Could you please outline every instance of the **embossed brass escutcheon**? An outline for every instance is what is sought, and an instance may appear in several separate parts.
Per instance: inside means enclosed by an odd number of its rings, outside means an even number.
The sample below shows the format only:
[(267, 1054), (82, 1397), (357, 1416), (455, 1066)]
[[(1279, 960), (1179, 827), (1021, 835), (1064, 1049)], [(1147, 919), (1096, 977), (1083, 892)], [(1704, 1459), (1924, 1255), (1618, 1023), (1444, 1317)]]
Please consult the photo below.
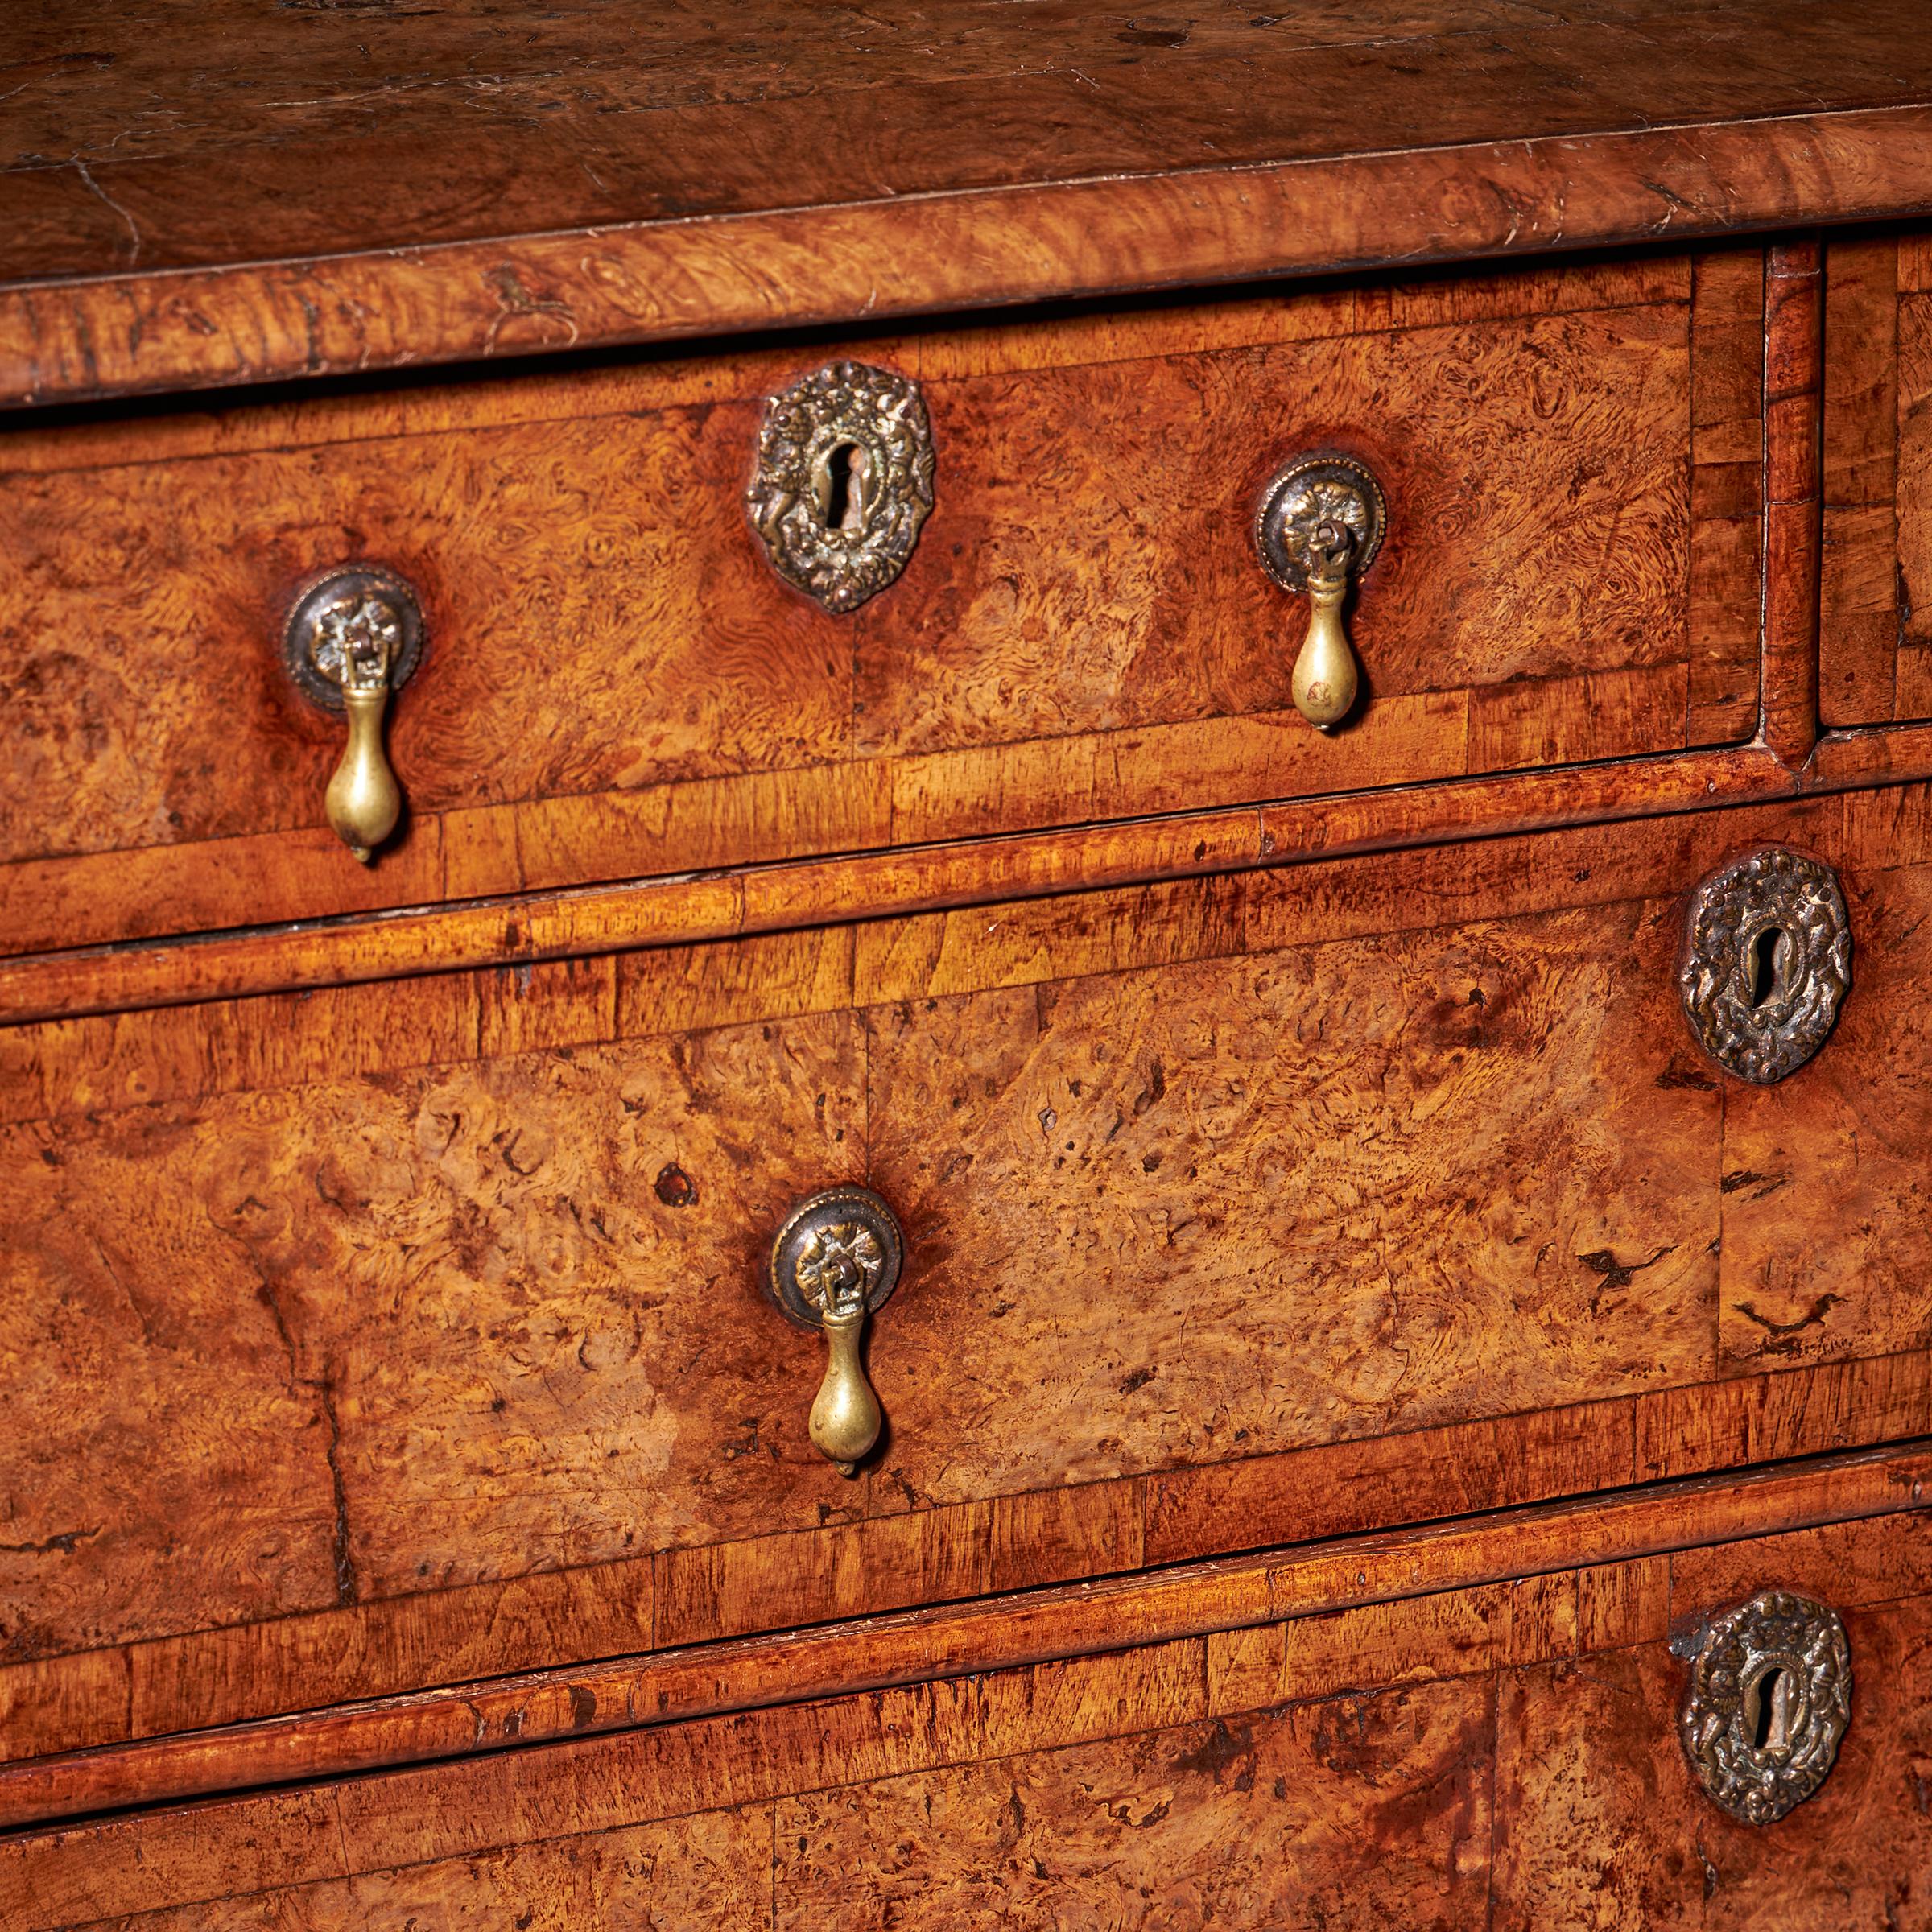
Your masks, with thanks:
[(1710, 876), (1696, 888), (1687, 923), (1678, 978), (1688, 1021), (1700, 1043), (1725, 1070), (1758, 1084), (1774, 1084), (1801, 1067), (1818, 1051), (1829, 1034), (1849, 987), (1852, 948), (1848, 914), (1838, 879), (1829, 866), (1788, 848), (1773, 846), (1744, 856)]
[(1744, 1823), (1765, 1825), (1783, 1817), (1818, 1789), (1831, 1770), (1849, 1719), (1852, 1685), (1849, 1642), (1842, 1622), (1830, 1608), (1794, 1592), (1770, 1588), (1712, 1620), (1673, 1650), (1690, 1656), (1691, 1675), (1680, 1719), (1680, 1736), (1692, 1767), (1713, 1802)]
[(1281, 587), (1311, 600), (1307, 634), (1294, 667), (1291, 689), (1296, 707), (1310, 723), (1323, 730), (1333, 729), (1346, 718), (1357, 699), (1359, 675), (1343, 611), (1350, 589), (1371, 567), (1384, 539), (1387, 507), (1380, 485), (1367, 467), (1347, 457), (1311, 456), (1298, 459), (1278, 473), (1265, 492), (1256, 522), (1256, 543), (1265, 569)]
[(423, 629), (419, 601), (409, 584), (395, 573), (372, 564), (332, 569), (308, 580), (298, 591), (283, 630), (283, 654), (291, 676), (311, 701), (347, 719), (348, 743), (326, 790), (325, 808), (330, 825), (358, 861), (372, 863), (374, 849), (393, 832), (402, 811), (402, 794), (383, 748), (383, 729), (390, 695), (411, 676), (423, 650)]
[(846, 361), (828, 365), (796, 381), (769, 402), (760, 435), (756, 473), (746, 496), (750, 518), (778, 574), (835, 613), (848, 613), (895, 580), (912, 553), (921, 526), (933, 505), (934, 452), (927, 411), (917, 386), (908, 379), (865, 364)]
[(848, 1478), (878, 1440), (883, 1418), (879, 1402), (864, 1372), (862, 1346), (866, 1317), (884, 1306), (897, 1284), (903, 1259), (903, 1241), (897, 1220), (882, 1199), (868, 1189), (850, 1185), (817, 1193), (794, 1207), (774, 1239), (765, 1286), (767, 1293), (789, 1319), (800, 1327), (824, 1331), (829, 1351), (825, 1373), (811, 1412), (808, 1432), (815, 1446)]

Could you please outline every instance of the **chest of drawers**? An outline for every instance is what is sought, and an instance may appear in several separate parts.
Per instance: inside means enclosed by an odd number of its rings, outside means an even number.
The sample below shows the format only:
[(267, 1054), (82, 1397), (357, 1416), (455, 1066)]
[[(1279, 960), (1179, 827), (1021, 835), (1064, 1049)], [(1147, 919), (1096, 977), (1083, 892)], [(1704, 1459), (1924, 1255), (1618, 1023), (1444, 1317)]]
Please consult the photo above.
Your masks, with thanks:
[(0, 675), (10, 731), (0, 774), (0, 1923), (42, 1929), (753, 1926), (1930, 1926), (1932, 1254), (1932, 711), (1925, 468), (1932, 78), (1909, 7), (1614, 1), (1133, 15), (976, 6), (712, 19), (670, 9), (224, 5), (196, 38), (139, 10), (57, 6), (0, 27)]

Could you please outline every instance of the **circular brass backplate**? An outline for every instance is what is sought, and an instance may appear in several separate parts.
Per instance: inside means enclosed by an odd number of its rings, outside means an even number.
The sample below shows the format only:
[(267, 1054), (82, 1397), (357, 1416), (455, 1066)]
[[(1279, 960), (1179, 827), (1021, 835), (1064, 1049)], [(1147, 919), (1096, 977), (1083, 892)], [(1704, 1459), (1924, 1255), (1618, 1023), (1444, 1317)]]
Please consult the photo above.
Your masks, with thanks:
[(898, 1223), (884, 1199), (868, 1188), (850, 1184), (820, 1191), (800, 1202), (791, 1211), (773, 1240), (764, 1285), (767, 1294), (795, 1325), (814, 1331), (821, 1327), (827, 1294), (838, 1293), (840, 1280), (862, 1286), (865, 1308), (875, 1313), (886, 1303), (897, 1284), (903, 1261), (903, 1241)]
[[(746, 496), (749, 517), (778, 574), (835, 613), (851, 611), (894, 581), (910, 557), (934, 498), (935, 456), (927, 415), (918, 386), (906, 378), (861, 363), (842, 361), (804, 376), (770, 400), (760, 433), (756, 472)], [(833, 506), (834, 469), (842, 464), (843, 507)]]
[(1265, 490), (1256, 519), (1255, 539), (1263, 566), (1276, 582), (1296, 594), (1306, 594), (1317, 532), (1323, 522), (1333, 522), (1348, 529), (1354, 544), (1348, 569), (1357, 580), (1374, 560), (1384, 539), (1388, 519), (1385, 495), (1373, 473), (1362, 463), (1340, 456), (1303, 456), (1278, 471)]
[(410, 584), (394, 571), (377, 564), (359, 564), (317, 572), (297, 587), (283, 629), (283, 650), (285, 664), (293, 680), (312, 702), (338, 716), (345, 712), (341, 683), (344, 650), (357, 650), (383, 633), (390, 658), (389, 685), (392, 691), (408, 681), (420, 660), (426, 640), (419, 601)]
[(1852, 1683), (1849, 1641), (1839, 1617), (1827, 1606), (1794, 1592), (1770, 1588), (1710, 1622), (1698, 1635), (1679, 1729), (1684, 1748), (1704, 1790), (1723, 1810), (1746, 1823), (1765, 1824), (1781, 1818), (1817, 1790), (1831, 1769), (1849, 1719)]
[(1687, 920), (1678, 978), (1686, 1015), (1698, 1041), (1724, 1069), (1755, 1084), (1772, 1084), (1800, 1067), (1816, 1053), (1829, 1035), (1850, 985), (1852, 940), (1848, 914), (1836, 875), (1828, 865), (1787, 848), (1773, 846), (1746, 854), (1710, 876), (1695, 890)]

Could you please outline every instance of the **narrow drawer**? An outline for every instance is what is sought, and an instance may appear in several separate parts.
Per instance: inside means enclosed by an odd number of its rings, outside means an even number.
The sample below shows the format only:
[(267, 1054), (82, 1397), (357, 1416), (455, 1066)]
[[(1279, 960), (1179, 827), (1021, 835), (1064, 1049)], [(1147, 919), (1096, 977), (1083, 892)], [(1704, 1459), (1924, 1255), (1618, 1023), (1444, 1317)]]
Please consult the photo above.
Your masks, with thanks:
[[(1538, 1525), (1536, 1572), (1347, 1604), (1256, 1609), (1241, 1571), (1196, 1572), (1174, 1587), (1201, 1599), (1197, 1633), (840, 1696), (783, 1703), (785, 1660), (773, 1658), (766, 1707), (456, 1761), (10, 1835), (0, 1846), (0, 1902), (23, 1932), (111, 1922), (123, 1932), (262, 1932), (287, 1926), (393, 1932), (431, 1923), (511, 1922), (542, 1932), (605, 1932), (638, 1925), (960, 1929), (998, 1920), (1059, 1925), (1487, 1928), (1763, 1927), (1805, 1932), (1917, 1923), (1932, 1832), (1919, 1796), (1932, 1736), (1932, 1538), (1923, 1509), (1730, 1541), (1727, 1527), (1765, 1512), (1745, 1490), (1702, 1493), (1667, 1553), (1584, 1563), (1621, 1506), (1586, 1505)], [(1859, 1471), (1792, 1477), (1789, 1507), (1822, 1506)], [(1117, 1593), (1130, 1632), (1139, 1585)], [(1756, 1744), (1761, 1727), (1781, 1740), (1785, 1757)]]
[(1824, 540), (1820, 639), (1820, 710), (1826, 725), (1850, 727), (1932, 718), (1932, 237), (1922, 229), (1834, 240), (1827, 249), (1823, 442)]
[[(0, 1610), (16, 1755), (524, 1667), (1080, 1576), (1907, 1434), (1931, 1427), (1913, 1250), (1885, 1234), (1923, 1218), (1928, 1034), (1915, 984), (1932, 887), (1932, 826), (1922, 790), (1742, 810), (584, 962), (12, 1030), (2, 1038), (8, 1216)], [(1764, 1088), (1720, 1070), (1691, 1034), (1678, 974), (1692, 886), (1767, 841), (1836, 866), (1856, 944), (1852, 993), (1817, 1056)], [(903, 1229), (904, 1278), (871, 1323), (868, 1364), (886, 1433), (845, 1480), (807, 1426), (828, 1352), (762, 1292), (774, 1232), (802, 1198), (866, 1181)]]
[[(0, 670), (14, 724), (0, 791), (0, 944), (23, 952), (1284, 798), (1364, 790), (1743, 740), (1757, 720), (1762, 258), (1744, 251), (1266, 296), (357, 393), (61, 426), (14, 423), (0, 440)], [(858, 361), (917, 386), (935, 460), (931, 508), (898, 576), (852, 609), (831, 609), (778, 575), (747, 510), (768, 398), (818, 369)], [(329, 832), (324, 798), (346, 729), (291, 676), (283, 639), (291, 600), (320, 573), (366, 564), (400, 574), (420, 605), (420, 661), (388, 706), (387, 749), (407, 811), (369, 868)], [(1340, 729), (1311, 729), (1291, 691), (1311, 605), (1263, 572), (1254, 535), (1257, 502), (1282, 466), (1310, 453), (1365, 464), (1386, 502), (1386, 535), (1343, 605), (1362, 691)], [(889, 495), (847, 470), (847, 509), (888, 521)]]

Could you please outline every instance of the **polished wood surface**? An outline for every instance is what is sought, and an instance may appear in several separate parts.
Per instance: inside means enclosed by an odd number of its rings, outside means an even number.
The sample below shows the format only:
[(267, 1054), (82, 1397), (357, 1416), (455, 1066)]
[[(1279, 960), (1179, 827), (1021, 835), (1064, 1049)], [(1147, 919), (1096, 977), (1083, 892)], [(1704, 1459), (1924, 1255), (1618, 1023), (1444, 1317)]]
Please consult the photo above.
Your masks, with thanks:
[[(1063, 873), (1057, 894), (994, 902), (989, 880), (968, 906), (857, 920), (799, 894), (791, 930), (474, 971), (411, 972), (454, 963), (404, 955), (370, 958), (358, 983), (312, 994), (219, 999), (197, 986), (198, 1004), (14, 1026), (0, 1032), (0, 1121), (24, 1122), (477, 1059), (542, 1048), (573, 1048), (1116, 970), (1231, 956), (1244, 945), (1252, 907), (1258, 936), (1295, 944), (1422, 930), (1459, 916), (1501, 917), (1682, 894), (1728, 854), (1778, 838), (1881, 872), (1932, 863), (1932, 788), (1919, 783), (1801, 799), (1496, 836), (1383, 852), (1306, 857), (1298, 865), (1221, 865), (1212, 875), (1075, 893)], [(609, 905), (600, 903), (556, 943), (595, 944)], [(1582, 778), (1550, 778), (1546, 809), (1560, 828), (1560, 798), (1583, 790)], [(885, 862), (857, 885), (885, 883)]]
[(1812, 753), (1818, 734), (1818, 590), (1822, 494), (1820, 444), (1823, 275), (1818, 245), (1810, 241), (1772, 247), (1766, 259), (1765, 350), (1763, 701), (1760, 737), (1789, 766), (1802, 767)]
[[(14, 734), (0, 781), (0, 948), (23, 952), (945, 840), (1743, 741), (1757, 723), (1764, 281), (1761, 250), (1745, 250), (857, 341), (706, 361), (221, 411), (152, 423), (0, 435), (0, 557), (19, 581), (6, 621)], [(854, 614), (827, 613), (771, 570), (743, 506), (766, 397), (802, 371), (851, 354), (918, 377), (939, 459), (935, 506), (902, 577)], [(343, 733), (287, 675), (279, 634), (293, 587), (321, 569), (375, 557), (419, 588), (431, 641), (423, 666), (394, 701), (387, 745), (409, 800), (407, 833), (369, 869), (346, 863), (322, 810)], [(1292, 456), (1332, 448), (1366, 461), (1389, 498), (1391, 531), (1350, 617), (1368, 692), (1359, 717), (1331, 737), (1307, 729), (1288, 694), (1307, 608), (1263, 575), (1252, 542), (1252, 510), (1269, 475)]]
[[(0, 959), (0, 1025), (100, 1015), (105, 1023), (61, 1035), (85, 1060), (118, 1035), (137, 1038), (163, 1008), (286, 993), (296, 997), (246, 1010), (300, 1026), (317, 993), (406, 976), (501, 965), (525, 975), (575, 960), (598, 986), (650, 968), (621, 964), (617, 956), (660, 948), (681, 956), (694, 943), (732, 936), (774, 935), (879, 915), (961, 910), (1027, 897), (1293, 865), (1311, 860), (1706, 811), (1720, 805), (1901, 786), (1889, 808), (1915, 819), (1921, 782), (1932, 776), (1932, 729), (1914, 728), (1828, 733), (1797, 773), (1765, 745), (1436, 786), (1161, 816), (1064, 832), (948, 843), (926, 848), (478, 902), (428, 911), (261, 929), (192, 939)], [(285, 1049), (257, 1024), (245, 1023), (234, 1049), (279, 1062)], [(40, 1065), (31, 1036), (0, 1033), (0, 1061)]]
[(898, 4), (865, 11), (738, 10), (728, 26), (689, 7), (255, 8), (225, 0), (188, 39), (157, 29), (166, 10), (67, 0), (11, 15), (1, 37), (1, 399), (38, 401), (238, 382), (1278, 274), (1868, 218), (1932, 208), (1932, 80), (1911, 0), (1858, 0), (1823, 16), (1802, 0), (1579, 0), (1340, 6), (1330, 0), (1143, 20), (1065, 6)]
[[(1222, 1550), (1339, 1535), (1909, 1438), (1932, 1431), (1932, 1352), (1777, 1372), (1508, 1418), (960, 1505), (832, 1520), (814, 1529), (341, 1608), (0, 1667), (0, 1711), (9, 1758), (22, 1761), (200, 1729), (481, 1677), (544, 1670), (650, 1647), (663, 1649), (1207, 1557)], [(178, 1777), (183, 1791), (228, 1780), (231, 1770), (344, 1761), (325, 1754), (370, 1752), (365, 1762), (514, 1741), (539, 1719), (514, 1687), (502, 1731), (451, 1728), (440, 1700), (407, 1702), (375, 1719), (267, 1725), (258, 1733), (157, 1746), (79, 1769), (26, 1762), (6, 1782), (22, 1806), (55, 1806), (126, 1776), (138, 1790)], [(580, 1700), (568, 1709), (571, 1729), (588, 1724)]]
[[(1168, 1923), (1202, 1896), (1276, 1903), (1257, 1926), (1316, 1898), (1332, 1924), (1488, 1924), (1492, 1906), (1511, 1924), (1550, 1924), (1558, 1899), (1617, 1914), (1582, 1922), (1640, 1927), (1666, 1911), (1707, 1924), (1711, 1871), (1729, 1880), (1720, 1922), (1751, 1928), (1842, 1927), (1847, 1898), (1898, 1903), (1926, 1831), (1910, 1767), (1924, 1752), (1923, 1654), (1932, 1562), (1923, 1501), (1900, 1494), (1897, 1514), (1760, 1534), (1743, 1485), (1670, 1555), (1597, 1547), (1588, 1509), (1523, 1559), (1536, 1573), (1506, 1583), (1463, 1583), (1337, 1608), (1257, 1600), (1240, 1622), (1163, 1641), (1124, 1632), (1125, 1648), (733, 1715), (694, 1719), (457, 1762), (31, 1831), (0, 1839), (0, 1898), (27, 1927), (60, 1928), (133, 1913), (147, 1931), (357, 1923), (400, 1929), (415, 1909), (561, 1911), (592, 1927), (624, 1923), (653, 1884), (675, 1882), (729, 1897), (712, 1860), (736, 1846), (766, 1884), (759, 1905), (816, 1921), (833, 1871), (874, 1925), (979, 1924), (989, 1879), (1006, 1873), (1042, 1915), (1082, 1895), (1126, 1923)], [(1861, 1678), (1842, 1761), (1821, 1792), (1771, 1834), (1723, 1820), (1697, 1789), (1675, 1733), (1682, 1675), (1667, 1639), (1769, 1579), (1820, 1591), (1847, 1621)], [(1360, 1859), (1388, 1836), (1374, 1862), (1393, 1893), (1364, 1883)], [(1429, 1764), (1419, 1809), (1410, 1750)]]
[[(1828, 1055), (1821, 1055), (1808, 1087), (1741, 1088), (1726, 1095), (1722, 1346), (1726, 1360), (1744, 1365), (1827, 1359), (1873, 1345), (1910, 1347), (1932, 1335), (1917, 1241), (1907, 1231), (1927, 1224), (1932, 1198), (1932, 1020), (1922, 994), (1927, 976), (1921, 944), (1932, 910), (1916, 873), (1891, 871), (1854, 888), (1860, 980)], [(1880, 827), (1889, 819), (1892, 798), (1877, 793), (1862, 807)]]
[[(118, 1014), (138, 1027), (140, 1011), (260, 994), (341, 988), (407, 975), (613, 956), (732, 936), (781, 933), (881, 914), (954, 910), (1084, 888), (1173, 880), (1354, 852), (1380, 852), (1481, 836), (1699, 811), (1743, 799), (1789, 797), (1814, 788), (1812, 769), (1794, 774), (1768, 746), (1753, 746), (1460, 782), (1158, 816), (1064, 832), (946, 842), (935, 846), (457, 903), (431, 910), (254, 928), (186, 939), (0, 959), (0, 1022)], [(1834, 789), (1932, 776), (1932, 734), (1865, 733), (1824, 743), (1817, 781)], [(332, 838), (331, 866), (344, 857)]]

